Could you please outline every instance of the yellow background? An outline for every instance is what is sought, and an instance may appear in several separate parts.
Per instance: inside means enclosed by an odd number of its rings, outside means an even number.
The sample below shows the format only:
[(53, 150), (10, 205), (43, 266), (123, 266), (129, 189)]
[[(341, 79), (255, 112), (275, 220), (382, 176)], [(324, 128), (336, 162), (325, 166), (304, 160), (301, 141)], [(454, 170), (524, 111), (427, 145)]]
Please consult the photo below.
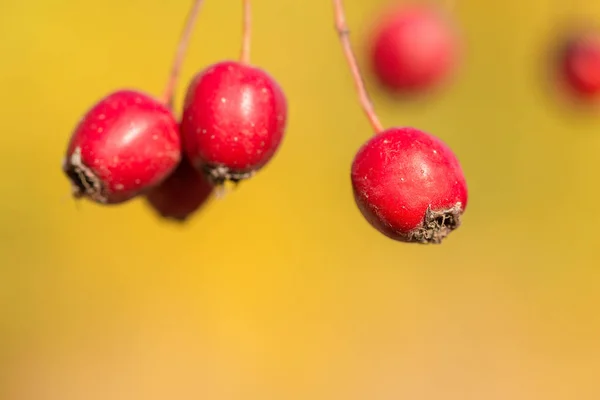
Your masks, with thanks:
[[(461, 159), (469, 184), (470, 200), (462, 227), (441, 246), (404, 245), (387, 239), (366, 224), (353, 203), (348, 172), (354, 153), (372, 132), (359, 107), (334, 29), (330, 1), (255, 0), (252, 61), (270, 72), (283, 85), (290, 103), (288, 134), (279, 153), (263, 171), (221, 200), (213, 201), (185, 227), (162, 222), (140, 200), (112, 209), (70, 200), (68, 183), (60, 169), (67, 138), (81, 114), (100, 97), (120, 87), (138, 88), (160, 95), (190, 1), (136, 0), (75, 1), (3, 0), (0, 4), (0, 394), (1, 400), (262, 399), (592, 400), (600, 399), (600, 249), (599, 228), (600, 116), (571, 112), (544, 89), (544, 53), (565, 21), (581, 13), (600, 22), (600, 2), (527, 0), (448, 2), (465, 37), (465, 59), (459, 72), (447, 89), (413, 103), (392, 101), (366, 78), (384, 125), (412, 125), (436, 134), (448, 143)], [(195, 72), (213, 62), (238, 56), (241, 14), (240, 2), (208, 0), (203, 9), (179, 87), (178, 107), (187, 82)], [(370, 18), (383, 6), (382, 0), (347, 0), (348, 23), (362, 64)]]

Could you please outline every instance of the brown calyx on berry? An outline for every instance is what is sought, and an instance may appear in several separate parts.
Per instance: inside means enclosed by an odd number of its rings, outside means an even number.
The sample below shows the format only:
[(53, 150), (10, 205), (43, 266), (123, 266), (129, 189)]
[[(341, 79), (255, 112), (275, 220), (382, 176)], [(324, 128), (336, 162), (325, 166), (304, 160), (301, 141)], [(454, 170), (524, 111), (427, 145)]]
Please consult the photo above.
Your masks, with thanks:
[(64, 172), (69, 178), (72, 184), (72, 194), (74, 198), (88, 197), (93, 200), (100, 203), (107, 203), (106, 189), (99, 178), (93, 173), (91, 169), (84, 164), (81, 158), (81, 150), (78, 146), (63, 167)]
[(255, 171), (248, 171), (244, 172), (234, 171), (227, 167), (222, 165), (208, 165), (208, 164), (201, 167), (206, 176), (214, 186), (223, 185), (227, 181), (229, 181), (237, 184), (241, 181), (252, 177), (255, 173)]
[(424, 244), (440, 244), (445, 237), (451, 232), (459, 227), (461, 223), (460, 218), (463, 211), (462, 205), (459, 201), (452, 208), (441, 210), (433, 210), (429, 206), (426, 212), (425, 217), (421, 226), (415, 229), (409, 234), (408, 241)]

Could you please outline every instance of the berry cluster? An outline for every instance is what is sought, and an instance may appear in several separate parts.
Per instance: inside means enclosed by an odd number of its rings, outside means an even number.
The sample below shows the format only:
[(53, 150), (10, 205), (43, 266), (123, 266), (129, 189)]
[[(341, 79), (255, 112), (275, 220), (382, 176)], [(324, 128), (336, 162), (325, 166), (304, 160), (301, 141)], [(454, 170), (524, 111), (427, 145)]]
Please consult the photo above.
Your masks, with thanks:
[(68, 146), (63, 168), (72, 183), (74, 197), (86, 197), (100, 204), (119, 204), (139, 196), (145, 196), (150, 204), (164, 217), (184, 221), (206, 201), (215, 187), (223, 184), (227, 180), (236, 182), (250, 177), (273, 157), (283, 138), (287, 117), (287, 100), (277, 82), (264, 71), (249, 64), (250, 36), (250, 6), (248, 0), (244, 2), (244, 33), (242, 53), (239, 61), (223, 61), (210, 66), (196, 75), (187, 89), (182, 119), (178, 122), (172, 110), (174, 90), (185, 51), (202, 2), (195, 0), (181, 39), (163, 101), (139, 91), (119, 90), (103, 98), (86, 113), (74, 131)]
[[(355, 156), (351, 170), (351, 178), (355, 200), (363, 215), (371, 225), (387, 236), (398, 241), (421, 243), (440, 243), (451, 232), (461, 225), (461, 217), (467, 204), (467, 189), (465, 177), (458, 160), (450, 148), (439, 139), (426, 132), (410, 127), (397, 127), (384, 129), (373, 109), (364, 85), (349, 39), (349, 31), (346, 24), (342, 0), (333, 0), (336, 18), (336, 26), (347, 62), (350, 66), (362, 106), (375, 132), (375, 136), (365, 143)], [(452, 63), (446, 62), (448, 54), (453, 54), (448, 48), (450, 41), (440, 41), (434, 38), (447, 27), (435, 12), (429, 12), (424, 8), (415, 7), (388, 14), (374, 43), (373, 60), (381, 80), (396, 92), (419, 89), (423, 90), (439, 82), (448, 71)], [(425, 40), (408, 40), (414, 32)], [(430, 63), (437, 67), (425, 67)], [(387, 69), (390, 64), (395, 67)]]
[[(138, 90), (119, 90), (103, 98), (86, 113), (75, 129), (67, 148), (63, 169), (71, 182), (74, 197), (85, 197), (99, 204), (119, 204), (142, 195), (162, 217), (183, 221), (198, 210), (216, 188), (228, 181), (236, 183), (249, 178), (268, 163), (277, 151), (284, 136), (287, 118), (287, 101), (282, 89), (265, 71), (250, 64), (250, 2), (244, 0), (244, 24), (241, 55), (238, 61), (223, 61), (207, 67), (193, 78), (188, 87), (181, 118), (175, 116), (172, 105), (180, 68), (202, 1), (195, 0), (180, 41), (164, 97), (160, 100)], [(439, 243), (460, 224), (468, 197), (466, 181), (458, 159), (449, 147), (435, 136), (411, 127), (384, 128), (373, 109), (350, 43), (342, 0), (333, 0), (336, 25), (341, 45), (356, 87), (361, 105), (376, 134), (358, 150), (351, 167), (351, 181), (356, 204), (368, 222), (383, 234), (398, 241), (420, 243)], [(431, 5), (404, 5), (385, 12), (372, 37), (370, 57), (372, 69), (382, 85), (394, 94), (413, 94), (437, 87), (452, 74), (459, 58), (459, 38), (447, 15)], [(560, 71), (571, 89), (587, 99), (600, 95), (600, 40), (598, 35), (587, 33), (570, 41), (561, 55)]]

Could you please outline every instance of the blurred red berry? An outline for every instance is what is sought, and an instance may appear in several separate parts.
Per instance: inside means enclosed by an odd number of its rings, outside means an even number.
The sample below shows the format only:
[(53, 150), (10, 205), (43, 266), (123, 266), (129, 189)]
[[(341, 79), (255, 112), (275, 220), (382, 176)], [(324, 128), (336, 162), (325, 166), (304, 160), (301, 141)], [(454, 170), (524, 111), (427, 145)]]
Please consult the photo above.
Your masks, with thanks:
[(413, 128), (391, 128), (377, 134), (364, 144), (355, 157), (351, 172), (351, 178), (356, 202), (360, 210), (371, 225), (392, 239), (408, 242), (429, 243), (439, 243), (453, 230), (459, 226), (461, 217), (467, 205), (467, 187), (464, 175), (458, 160), (450, 148), (439, 139), (429, 134)]
[(177, 123), (169, 109), (159, 101), (146, 94), (137, 91), (123, 90), (112, 93), (101, 100), (87, 112), (72, 134), (66, 153), (63, 169), (72, 184), (73, 196), (78, 197), (86, 197), (98, 203), (109, 204), (121, 203), (130, 199), (160, 183), (175, 169), (181, 158), (181, 146)]
[(371, 51), (371, 64), (376, 76), (383, 85), (394, 92), (413, 92), (426, 90), (438, 85), (449, 76), (457, 62), (458, 54), (458, 39), (456, 31), (446, 16), (437, 8), (430, 5), (417, 4), (415, 5), (401, 5), (388, 11), (377, 23), (370, 43)]
[(203, 171), (216, 183), (221, 183), (226, 180), (238, 181), (249, 177), (263, 166), (273, 157), (283, 139), (287, 116), (287, 102), (282, 90), (274, 79), (262, 70), (239, 62), (225, 61), (211, 66), (197, 75), (190, 84), (185, 100), (181, 129), (185, 152), (194, 166)]
[(181, 222), (185, 221), (205, 204), (213, 191), (213, 187), (204, 175), (196, 170), (184, 156), (176, 171), (158, 186), (150, 190), (146, 197), (150, 205), (158, 214), (165, 218)]
[(600, 32), (588, 31), (571, 37), (565, 44), (560, 58), (560, 70), (564, 81), (568, 86), (573, 94), (584, 99), (600, 98)]

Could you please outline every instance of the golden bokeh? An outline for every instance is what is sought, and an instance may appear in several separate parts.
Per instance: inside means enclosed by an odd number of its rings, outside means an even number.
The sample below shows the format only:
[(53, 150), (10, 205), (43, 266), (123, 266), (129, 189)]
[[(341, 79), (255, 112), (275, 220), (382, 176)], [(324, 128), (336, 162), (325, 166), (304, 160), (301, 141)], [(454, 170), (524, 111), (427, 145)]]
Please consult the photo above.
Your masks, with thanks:
[[(114, 89), (128, 86), (160, 95), (190, 1), (90, 1), (2, 0), (0, 7), (0, 132), (2, 189), (0, 223), (0, 398), (5, 400), (258, 399), (591, 400), (600, 399), (600, 290), (599, 186), (600, 114), (575, 112), (546, 89), (544, 62), (560, 26), (581, 14), (600, 23), (600, 2), (554, 0), (502, 1), (458, 0), (444, 3), (455, 16), (465, 39), (465, 56), (458, 75), (444, 90), (410, 103), (393, 101), (365, 76), (384, 125), (413, 125), (443, 138), (460, 157), (469, 183), (470, 197), (463, 224), (442, 246), (405, 245), (385, 238), (363, 220), (352, 199), (349, 170), (354, 153), (372, 132), (359, 106), (334, 28), (330, 1), (256, 0), (253, 5), (254, 28), (252, 62), (268, 70), (284, 87), (289, 101), (289, 130), (280, 152), (264, 170), (222, 199), (214, 200), (185, 227), (159, 220), (141, 200), (110, 208), (72, 200), (61, 166), (65, 145), (76, 122), (92, 103)], [(241, 3), (206, 0), (179, 85), (178, 108), (191, 75), (214, 61), (239, 57)], [(346, 0), (351, 37), (363, 65), (370, 23), (385, 0)]]

